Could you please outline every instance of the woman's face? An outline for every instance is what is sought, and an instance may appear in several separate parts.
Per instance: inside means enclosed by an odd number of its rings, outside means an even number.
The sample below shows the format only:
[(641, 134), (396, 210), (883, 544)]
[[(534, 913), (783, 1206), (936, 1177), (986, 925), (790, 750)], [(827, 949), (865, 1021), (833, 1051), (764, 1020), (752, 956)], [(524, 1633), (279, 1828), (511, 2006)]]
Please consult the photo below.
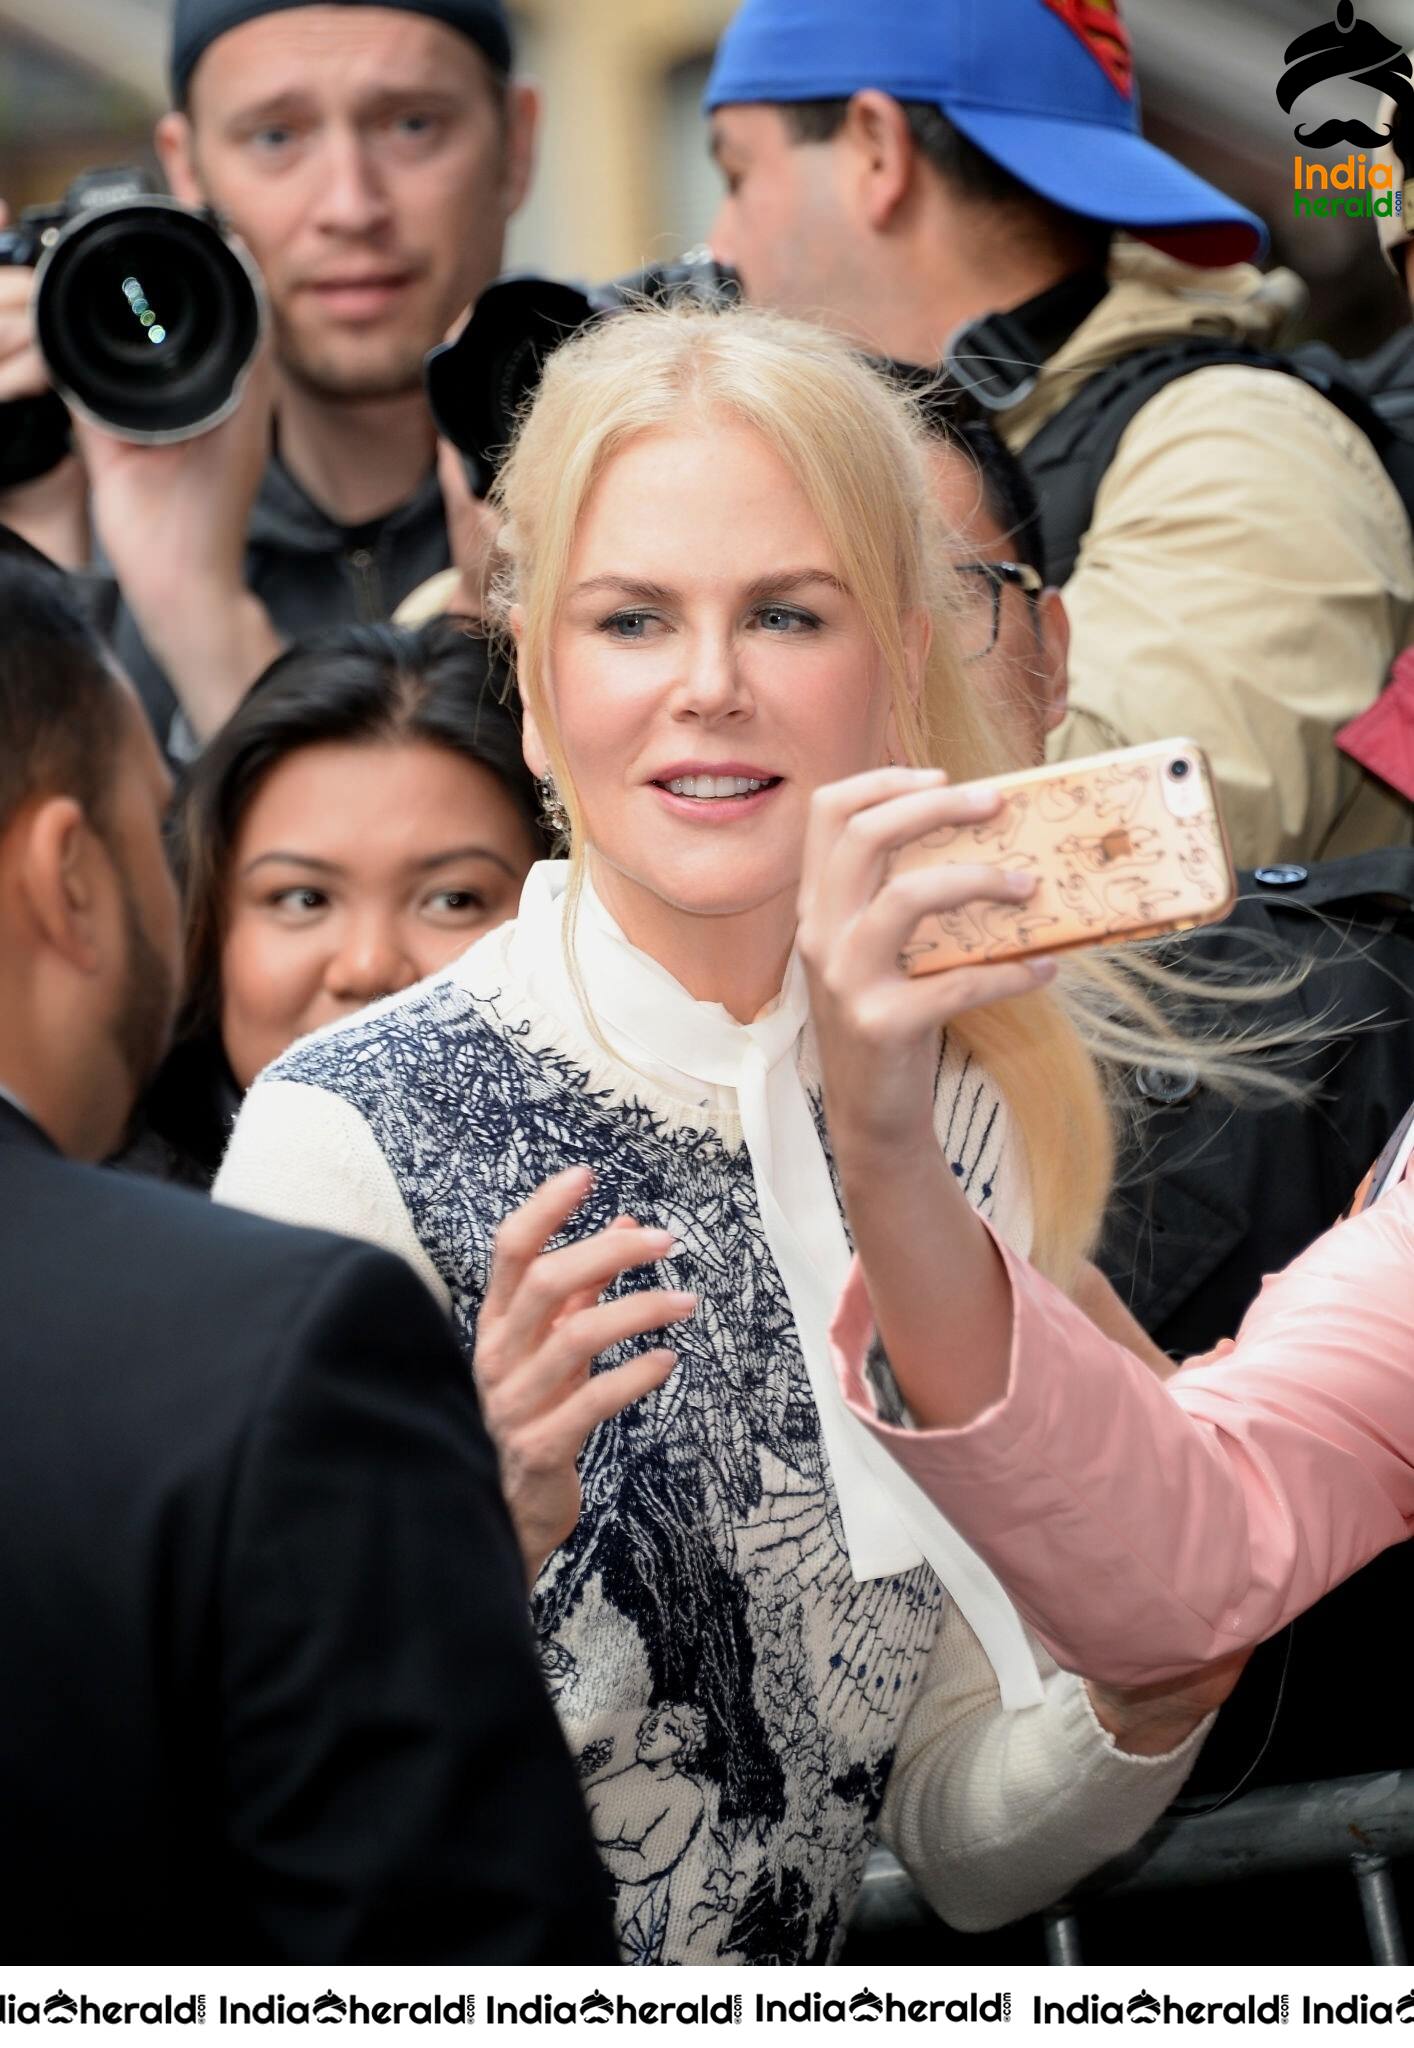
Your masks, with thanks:
[(243, 1088), (296, 1038), (417, 981), (452, 960), (477, 936), (514, 914), (527, 869), (540, 854), (515, 804), (496, 773), (442, 746), (418, 741), (385, 744), (319, 743), (285, 756), (261, 783), (240, 824), (230, 865), (221, 964), (223, 1042), (232, 1071)]
[[(890, 694), (882, 659), (818, 520), (785, 465), (751, 430), (725, 423), (642, 435), (613, 459), (591, 495), (580, 523), (551, 651), (550, 704), (584, 816), (596, 884), (632, 937), (651, 932), (666, 912), (721, 917), (763, 915), (792, 929), (809, 798), (814, 789), (887, 759)], [(534, 764), (538, 742), (532, 720), (527, 753)]]

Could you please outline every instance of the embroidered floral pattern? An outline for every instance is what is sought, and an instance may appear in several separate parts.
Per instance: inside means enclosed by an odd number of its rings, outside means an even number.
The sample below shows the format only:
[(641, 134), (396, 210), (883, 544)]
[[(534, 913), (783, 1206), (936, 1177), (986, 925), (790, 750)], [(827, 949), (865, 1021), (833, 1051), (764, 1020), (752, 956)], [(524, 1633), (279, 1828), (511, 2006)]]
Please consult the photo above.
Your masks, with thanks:
[[(900, 1723), (918, 1689), (944, 1597), (927, 1569), (861, 1584), (852, 1578), (808, 1382), (784, 1289), (764, 1239), (748, 1156), (709, 1130), (673, 1122), (628, 1093), (596, 1086), (575, 1059), (530, 1042), (529, 1027), (506, 997), (475, 996), (454, 979), (439, 981), (286, 1055), (277, 1074), (340, 1094), (363, 1114), (395, 1174), (418, 1236), (449, 1287), (460, 1338), (471, 1353), (496, 1224), (546, 1177), (582, 1159), (594, 1163), (596, 1184), (572, 1228), (587, 1235), (625, 1212), (672, 1227), (683, 1245), (669, 1283), (696, 1288), (701, 1308), (672, 1338), (680, 1360), (664, 1389), (593, 1433), (581, 1462), (584, 1510), (574, 1534), (543, 1572), (533, 1599), (546, 1676), (578, 1764), (600, 1849), (617, 1885), (621, 1940), (631, 1961), (825, 1963), (837, 1951), (883, 1795)], [(997, 1100), (979, 1070), (950, 1063), (953, 1166), (976, 1202), (987, 1207), (998, 1158)], [(664, 1285), (664, 1269), (628, 1276), (624, 1287)]]

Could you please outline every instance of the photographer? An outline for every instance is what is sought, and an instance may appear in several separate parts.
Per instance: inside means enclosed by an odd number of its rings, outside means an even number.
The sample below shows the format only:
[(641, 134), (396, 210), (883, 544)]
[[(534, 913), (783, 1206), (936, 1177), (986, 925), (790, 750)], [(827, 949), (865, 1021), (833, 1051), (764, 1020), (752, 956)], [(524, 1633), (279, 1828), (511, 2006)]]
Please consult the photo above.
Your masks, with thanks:
[[(173, 109), (158, 122), (155, 144), (173, 194), (188, 206), (210, 205), (243, 241), (264, 277), (274, 339), (234, 416), (202, 438), (160, 448), (120, 443), (76, 420), (80, 460), (0, 497), (0, 518), (75, 567), (89, 558), (89, 534), (122, 593), (114, 641), (169, 752), (186, 753), (220, 724), (287, 637), (341, 622), (379, 618), (452, 558), (433, 427), (422, 389), (422, 357), (500, 267), (505, 228), (529, 184), (536, 110), (534, 91), (511, 80), (512, 44), (500, 0), (400, 0), (368, 7), (355, 0), (177, 0), (172, 41)], [(32, 272), (0, 269), (0, 403), (46, 388), (28, 326)]]
[(1369, 437), (1335, 406), (1268, 355), (1301, 291), (1288, 272), (1262, 277), (1246, 263), (1265, 239), (1256, 219), (1141, 138), (1127, 33), (1117, 12), (1013, 0), (922, 9), (900, 0), (860, 10), (847, 0), (746, 0), (724, 35), (707, 95), (714, 152), (728, 187), (710, 238), (715, 258), (739, 270), (748, 296), (832, 324), (881, 356), (935, 366), (971, 322), (970, 371), (992, 381), (998, 427), (1036, 478), (1052, 544), (1060, 540), (1057, 501), (1084, 463), (1040, 465), (1041, 438), (1069, 405), (1151, 350), (1211, 346), (1221, 356), (1163, 384), (1129, 423), (1079, 529), (1074, 568), (1051, 561), (1048, 581), (1063, 583), (1073, 631), (1070, 712), (1050, 751), (1069, 757), (1183, 731), (1204, 745), (1216, 770), (1239, 864), (1305, 859), (1409, 842), (1410, 808), (1333, 746), (1335, 732), (1374, 702), (1404, 631), (1414, 580), (1408, 517)]

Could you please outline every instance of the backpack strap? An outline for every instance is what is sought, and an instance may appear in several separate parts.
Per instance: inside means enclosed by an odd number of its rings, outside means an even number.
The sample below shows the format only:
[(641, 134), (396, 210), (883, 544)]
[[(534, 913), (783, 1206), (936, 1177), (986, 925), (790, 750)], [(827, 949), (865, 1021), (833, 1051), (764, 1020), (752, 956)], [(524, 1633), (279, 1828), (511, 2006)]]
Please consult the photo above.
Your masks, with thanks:
[(1059, 587), (1069, 581), (1095, 509), (1095, 498), (1128, 426), (1150, 401), (1177, 379), (1227, 362), (1298, 378), (1358, 426), (1384, 465), (1408, 513), (1414, 516), (1414, 445), (1350, 379), (1339, 359), (1328, 351), (1292, 356), (1278, 355), (1215, 335), (1191, 334), (1135, 351), (1097, 373), (1016, 452), (1040, 501), (1047, 581)]
[(1201, 368), (1230, 363), (1293, 371), (1287, 360), (1219, 337), (1189, 335), (1139, 349), (1098, 371), (1017, 452), (1041, 504), (1047, 583), (1061, 588), (1070, 578), (1083, 540), (1090, 527), (1095, 499), (1125, 432), (1144, 406), (1170, 383)]

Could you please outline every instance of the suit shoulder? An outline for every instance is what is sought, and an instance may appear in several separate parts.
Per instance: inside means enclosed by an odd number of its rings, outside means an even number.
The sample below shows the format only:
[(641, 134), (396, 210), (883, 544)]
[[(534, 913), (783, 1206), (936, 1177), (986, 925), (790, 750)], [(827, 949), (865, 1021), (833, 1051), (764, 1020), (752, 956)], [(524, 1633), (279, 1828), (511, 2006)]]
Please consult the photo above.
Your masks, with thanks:
[(245, 1322), (266, 1302), (328, 1274), (335, 1265), (352, 1273), (361, 1260), (402, 1276), (400, 1261), (364, 1243), (332, 1232), (293, 1226), (217, 1204), (205, 1196), (141, 1176), (46, 1155), (0, 1155), (0, 1185), (10, 1180), (29, 1226), (11, 1234), (17, 1253), (24, 1238), (48, 1235), (81, 1250), (86, 1275), (116, 1285), (126, 1277), (148, 1290), (153, 1315), (188, 1302), (205, 1307), (214, 1322), (224, 1304), (242, 1309)]
[(101, 1460), (113, 1471), (137, 1469), (160, 1444), (164, 1486), (228, 1462), (256, 1416), (292, 1402), (327, 1404), (349, 1374), (378, 1385), (381, 1399), (401, 1399), (398, 1388), (451, 1383), (461, 1359), (431, 1295), (402, 1260), (356, 1239), (281, 1224), (138, 1178), (49, 1158), (18, 1159), (0, 1147), (0, 1293), (7, 1305), (0, 1323), (0, 1386), (14, 1403), (35, 1401), (35, 1361), (43, 1360), (43, 1401), (54, 1413), (82, 1419), (83, 1456)]

